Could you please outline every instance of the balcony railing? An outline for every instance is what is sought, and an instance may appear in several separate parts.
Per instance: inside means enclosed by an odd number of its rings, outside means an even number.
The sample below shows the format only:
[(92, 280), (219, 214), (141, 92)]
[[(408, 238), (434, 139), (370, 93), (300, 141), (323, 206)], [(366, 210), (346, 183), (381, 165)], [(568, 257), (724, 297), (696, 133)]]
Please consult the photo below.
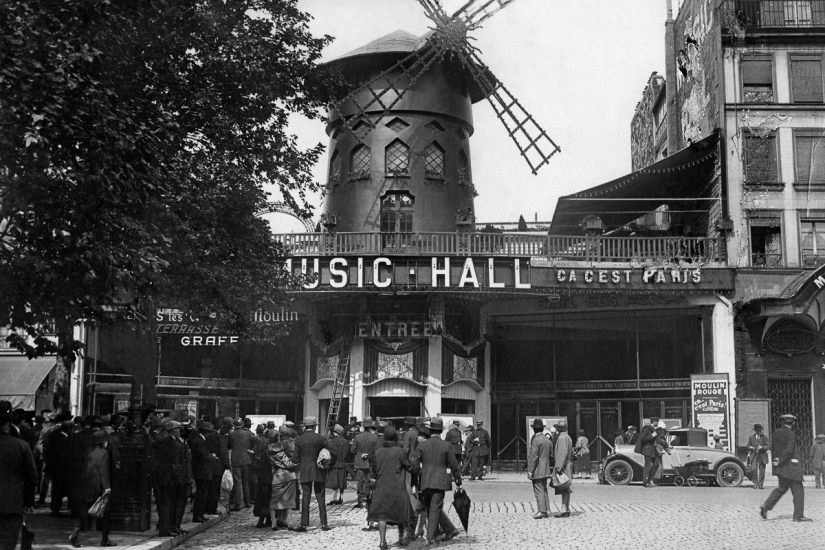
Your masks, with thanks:
[(719, 239), (706, 237), (610, 237), (560, 236), (537, 234), (501, 233), (365, 233), (332, 233), (280, 234), (275, 236), (291, 255), (297, 257), (332, 256), (367, 256), (382, 255), (405, 256), (426, 256), (537, 257), (560, 261), (610, 262), (621, 263), (659, 261), (724, 262)]
[(725, 0), (724, 7), (728, 12), (736, 17), (740, 24), (747, 28), (751, 27), (760, 28), (787, 28), (810, 27), (825, 27), (825, 0)]

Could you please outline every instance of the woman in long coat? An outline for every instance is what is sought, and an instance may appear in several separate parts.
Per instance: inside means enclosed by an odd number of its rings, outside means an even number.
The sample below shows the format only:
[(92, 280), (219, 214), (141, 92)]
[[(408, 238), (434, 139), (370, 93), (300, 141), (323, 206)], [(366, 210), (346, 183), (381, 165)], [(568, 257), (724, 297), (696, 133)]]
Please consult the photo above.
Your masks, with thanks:
[(375, 487), (369, 508), (367, 522), (378, 522), (380, 538), (380, 549), (387, 549), (386, 532), (388, 524), (398, 525), (399, 531), (399, 544), (405, 545), (404, 528), (411, 515), (411, 508), (405, 485), (405, 480), (407, 473), (418, 474), (418, 467), (413, 465), (404, 451), (397, 443), (397, 433), (394, 427), (390, 426), (384, 430), (383, 446), (377, 450), (369, 459), (372, 478), (375, 479)]
[[(573, 443), (571, 438), (568, 434), (568, 427), (564, 420), (555, 425), (558, 433), (554, 448), (555, 471), (559, 474), (564, 473), (571, 481), (573, 476), (572, 467)], [(555, 495), (562, 495), (562, 513), (554, 515), (557, 518), (565, 518), (570, 516), (569, 506), (572, 489), (572, 485), (566, 489), (555, 489)]]
[[(255, 503), (253, 510), (254, 515), (258, 517), (260, 521), (256, 524), (256, 528), (271, 527), (270, 507), (272, 476), (272, 466), (267, 452), (263, 452), (258, 460), (258, 475), (256, 484)], [(278, 440), (278, 433), (273, 431), (268, 438), (268, 444), (277, 444)]]
[(299, 468), (291, 459), (294, 448), (294, 440), (291, 436), (292, 430), (283, 425), (279, 429), (279, 442), (270, 444), (267, 448), (267, 453), (272, 469), (271, 495), (269, 503), (269, 508), (271, 516), (272, 530), (276, 530), (280, 527), (286, 527), (293, 531), (290, 510), (298, 510), (298, 477), (296, 472)]
[[(102, 429), (93, 433), (94, 447), (84, 454), (74, 505), (75, 527), (70, 536), (70, 542), (74, 548), (80, 548), (79, 532), (90, 525), (89, 509), (104, 492), (110, 489), (110, 457), (107, 449), (108, 441), (108, 436)], [(101, 547), (116, 546), (109, 539), (109, 505), (101, 518), (96, 520), (99, 528), (102, 532)]]
[(347, 466), (346, 457), (349, 451), (349, 443), (344, 436), (345, 432), (344, 428), (340, 425), (336, 424), (333, 429), (333, 436), (331, 443), (336, 450), (338, 458), (334, 463), (328, 475), (327, 482), (327, 488), (333, 490), (333, 499), (327, 504), (332, 505), (338, 505), (343, 504), (343, 495), (346, 488), (346, 483)]

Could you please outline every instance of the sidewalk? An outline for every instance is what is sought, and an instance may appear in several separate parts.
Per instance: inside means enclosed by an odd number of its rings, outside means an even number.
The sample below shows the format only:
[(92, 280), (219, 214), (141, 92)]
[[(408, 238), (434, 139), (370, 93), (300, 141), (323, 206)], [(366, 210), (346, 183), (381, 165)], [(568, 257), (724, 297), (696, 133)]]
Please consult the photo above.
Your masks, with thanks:
[[(118, 545), (114, 548), (128, 548), (136, 550), (168, 550), (180, 544), (187, 539), (217, 524), (228, 517), (224, 508), (219, 506), (219, 515), (214, 517), (203, 523), (187, 523), (192, 517), (191, 509), (192, 503), (188, 502), (181, 527), (187, 533), (172, 537), (157, 537), (157, 512), (153, 505), (150, 530), (142, 532), (130, 532), (114, 531), (110, 532), (110, 540)], [(74, 527), (74, 519), (64, 505), (59, 517), (52, 517), (47, 498), (47, 505), (34, 510), (33, 514), (27, 515), (26, 522), (28, 529), (36, 534), (33, 546), (35, 550), (73, 549), (69, 541), (69, 536)], [(100, 548), (101, 534), (96, 531), (85, 531), (80, 533), (80, 543), (83, 548)]]

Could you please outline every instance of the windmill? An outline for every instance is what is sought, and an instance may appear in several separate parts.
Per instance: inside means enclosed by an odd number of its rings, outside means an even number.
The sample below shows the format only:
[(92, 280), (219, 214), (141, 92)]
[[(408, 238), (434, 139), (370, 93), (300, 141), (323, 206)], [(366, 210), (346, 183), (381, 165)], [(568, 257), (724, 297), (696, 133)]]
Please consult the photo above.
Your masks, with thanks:
[(533, 173), (537, 172), (560, 149), (533, 117), (480, 59), (478, 49), (469, 42), (468, 33), (479, 29), (483, 23), (515, 0), (469, 0), (454, 13), (448, 16), (440, 0), (417, 0), (423, 6), (426, 16), (435, 23), (419, 47), (368, 81), (354, 87), (332, 107), (340, 113), (349, 113), (343, 119), (344, 125), (359, 142), (365, 135), (359, 126), (364, 121), (380, 120), (390, 113), (416, 81), (434, 65), (446, 59), (457, 59), (475, 82), (491, 105)]

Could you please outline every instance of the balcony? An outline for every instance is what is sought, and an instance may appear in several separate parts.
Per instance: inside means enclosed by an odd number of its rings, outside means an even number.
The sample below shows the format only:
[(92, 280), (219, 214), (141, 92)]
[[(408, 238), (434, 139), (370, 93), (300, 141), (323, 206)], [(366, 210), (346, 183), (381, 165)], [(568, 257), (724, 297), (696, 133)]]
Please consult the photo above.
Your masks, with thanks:
[(775, 29), (783, 29), (825, 27), (825, 0), (726, 0), (723, 7), (729, 13), (735, 16), (739, 23), (746, 28)]
[(724, 263), (724, 255), (718, 238), (702, 237), (644, 237), (626, 236), (622, 237), (602, 236), (593, 237), (514, 233), (364, 233), (308, 233), (279, 234), (275, 236), (293, 257), (343, 256), (463, 256), (525, 258), (539, 258), (559, 262), (617, 263), (676, 261), (692, 263)]

